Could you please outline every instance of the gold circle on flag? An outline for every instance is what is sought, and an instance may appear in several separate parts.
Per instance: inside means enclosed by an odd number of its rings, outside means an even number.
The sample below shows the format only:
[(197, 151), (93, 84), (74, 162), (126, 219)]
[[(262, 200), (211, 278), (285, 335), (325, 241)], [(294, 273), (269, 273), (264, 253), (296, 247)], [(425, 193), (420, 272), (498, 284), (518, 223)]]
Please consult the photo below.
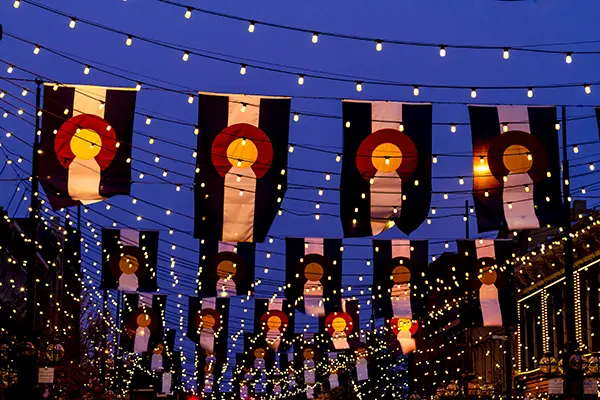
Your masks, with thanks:
[(227, 157), (232, 166), (240, 168), (249, 168), (255, 163), (258, 157), (258, 151), (256, 145), (251, 140), (239, 138), (230, 143), (227, 149)]
[(257, 348), (254, 352), (255, 359), (256, 358), (264, 358), (266, 353), (264, 349), (262, 348)]
[(267, 326), (269, 330), (278, 330), (282, 324), (282, 323), (281, 319), (277, 316), (273, 315), (274, 316), (270, 316), (267, 320)]
[(412, 325), (412, 321), (410, 319), (404, 318), (399, 318), (397, 324), (399, 330), (402, 331), (409, 331)]
[(392, 279), (394, 283), (399, 284), (405, 284), (410, 282), (411, 276), (410, 270), (406, 267), (404, 266), (398, 266), (393, 269), (392, 274)]
[(379, 145), (373, 150), (372, 157), (372, 161), (373, 165), (378, 171), (383, 172), (392, 172), (397, 170), (400, 166), (402, 162), (402, 153), (399, 147), (394, 144), (387, 142)]
[(503, 159), (504, 164), (510, 173), (526, 173), (530, 170), (533, 165), (533, 161), (530, 156), (530, 152), (525, 146), (514, 144), (516, 145), (510, 145), (504, 152)]
[(304, 359), (308, 360), (313, 359), (314, 355), (314, 353), (313, 349), (309, 348), (308, 348), (303, 351), (303, 353)]
[(497, 277), (497, 273), (494, 268), (493, 270), (491, 267), (488, 267), (484, 268), (481, 275), (480, 276), (480, 281), (485, 285), (493, 285), (496, 281)]
[(208, 314), (204, 314), (206, 315), (202, 315), (202, 326), (201, 324), (202, 329), (213, 329), (216, 323), (216, 322), (215, 318), (212, 315)]
[(310, 281), (319, 281), (323, 277), (324, 271), (323, 267), (320, 264), (313, 262), (306, 265), (304, 272), (306, 279)]
[(135, 256), (131, 255), (125, 255), (120, 259), (119, 263), (119, 267), (121, 271), (125, 274), (133, 274), (138, 270), (139, 266), (139, 262), (137, 258)]
[(216, 270), (219, 277), (219, 278), (224, 279), (232, 278), (236, 273), (236, 267), (234, 263), (232, 261), (228, 260), (222, 260), (217, 266)]
[(334, 318), (331, 325), (334, 330), (334, 331), (339, 332), (345, 331), (347, 324), (345, 319), (341, 317), (338, 317)]
[(136, 321), (139, 327), (148, 327), (151, 323), (151, 318), (148, 314), (144, 313), (141, 313), (136, 319)]
[(78, 158), (86, 160), (96, 157), (100, 152), (102, 148), (102, 141), (100, 135), (94, 131), (89, 129), (82, 129), (73, 135), (70, 142), (70, 148), (74, 155)]

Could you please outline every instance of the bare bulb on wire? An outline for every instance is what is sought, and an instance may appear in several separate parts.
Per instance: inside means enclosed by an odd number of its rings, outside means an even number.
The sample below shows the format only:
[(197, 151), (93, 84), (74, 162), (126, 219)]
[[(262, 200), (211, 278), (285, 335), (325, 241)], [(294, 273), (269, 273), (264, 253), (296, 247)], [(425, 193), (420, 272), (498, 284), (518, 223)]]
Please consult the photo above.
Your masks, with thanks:
[(571, 64), (572, 62), (572, 53), (568, 52), (570, 53), (566, 53), (565, 60), (565, 61), (567, 64)]
[(241, 75), (245, 75), (247, 71), (247, 69), (246, 65), (242, 64), (240, 69), (240, 73)]
[(304, 75), (299, 75), (298, 79), (298, 83), (299, 85), (303, 85), (305, 80)]
[(188, 7), (186, 10), (186, 11), (184, 15), (186, 19), (190, 19), (192, 15), (192, 9)]
[(586, 94), (590, 94), (591, 92), (591, 86), (587, 84), (584, 86), (584, 90)]
[(319, 37), (318, 33), (314, 32), (316, 33), (313, 33), (312, 38), (312, 43), (314, 44), (318, 43), (319, 39)]
[(383, 46), (383, 42), (379, 40), (376, 43), (376, 50), (378, 51), (382, 51)]
[(357, 92), (361, 92), (363, 90), (362, 83), (363, 82), (356, 82), (356, 90)]
[(503, 51), (503, 58), (505, 59), (509, 59), (510, 55), (508, 47), (507, 49), (506, 47)]
[(419, 96), (420, 93), (419, 88), (418, 86), (414, 86), (413, 91), (414, 96)]
[(126, 43), (127, 46), (131, 46), (132, 44), (133, 39), (132, 36), (128, 36), (125, 43)]
[(69, 23), (69, 27), (72, 29), (74, 29), (76, 25), (76, 21), (75, 18), (71, 18)]
[(249, 22), (248, 31), (249, 33), (253, 33), (255, 30), (255, 23), (252, 21)]
[(472, 98), (476, 98), (477, 96), (477, 92), (475, 88), (471, 89), (471, 96)]
[(445, 46), (440, 46), (440, 48), (439, 53), (440, 57), (444, 57), (448, 54), (447, 53)]
[(527, 97), (532, 98), (533, 96), (533, 88), (529, 88), (527, 92)]

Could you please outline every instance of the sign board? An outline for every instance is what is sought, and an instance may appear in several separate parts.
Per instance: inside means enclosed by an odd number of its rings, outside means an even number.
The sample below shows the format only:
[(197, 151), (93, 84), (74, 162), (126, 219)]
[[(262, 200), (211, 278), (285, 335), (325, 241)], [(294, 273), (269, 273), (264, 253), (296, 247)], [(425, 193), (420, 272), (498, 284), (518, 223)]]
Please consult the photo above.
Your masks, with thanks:
[(598, 383), (596, 379), (585, 379), (584, 382), (584, 394), (597, 395), (598, 393)]
[(564, 394), (564, 384), (562, 379), (549, 379), (548, 382), (548, 390), (549, 394)]
[(38, 369), (38, 382), (41, 383), (46, 383), (53, 384), (54, 382), (54, 368), (50, 367), (41, 367), (39, 368)]

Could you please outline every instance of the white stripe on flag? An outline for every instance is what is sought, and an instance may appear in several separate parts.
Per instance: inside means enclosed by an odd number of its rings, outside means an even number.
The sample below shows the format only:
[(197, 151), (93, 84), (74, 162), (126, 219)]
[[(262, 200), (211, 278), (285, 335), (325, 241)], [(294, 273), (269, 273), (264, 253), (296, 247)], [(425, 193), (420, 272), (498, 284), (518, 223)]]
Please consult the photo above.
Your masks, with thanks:
[(318, 254), (322, 256), (324, 256), (324, 239), (320, 238), (305, 238), (305, 255), (310, 254)]
[(236, 250), (237, 243), (233, 242), (218, 241), (218, 251), (219, 253), (224, 252), (236, 252), (235, 248)]
[(385, 102), (379, 101), (377, 102), (372, 102), (372, 133), (382, 129), (394, 129), (398, 130), (400, 125), (398, 124), (402, 121), (403, 113), (403, 103), (395, 102)]
[(140, 232), (138, 230), (132, 229), (121, 229), (120, 232), (120, 236), (121, 244), (124, 246), (130, 246), (139, 247), (140, 236)]
[(526, 106), (507, 106), (503, 105), (497, 107), (498, 114), (500, 125), (499, 130), (500, 128), (501, 135), (504, 131), (503, 124), (508, 124), (508, 131), (514, 130), (518, 130), (526, 132), (531, 133), (529, 124), (528, 107)]
[(477, 259), (480, 259), (486, 257), (495, 259), (495, 255), (494, 240), (486, 239), (479, 239), (475, 241), (476, 247), (476, 253)]
[(106, 96), (107, 90), (105, 87), (89, 86), (74, 86), (75, 94), (74, 92), (73, 113), (73, 117), (82, 114), (89, 114), (104, 118), (104, 113), (105, 107), (100, 108), (100, 103), (106, 103)]
[(246, 123), (258, 127), (259, 119), (261, 97), (244, 95), (229, 95), (229, 102), (228, 126), (241, 123)]
[(411, 247), (410, 240), (402, 239), (391, 239), (392, 253), (392, 258), (403, 257), (411, 260), (411, 253), (410, 249)]

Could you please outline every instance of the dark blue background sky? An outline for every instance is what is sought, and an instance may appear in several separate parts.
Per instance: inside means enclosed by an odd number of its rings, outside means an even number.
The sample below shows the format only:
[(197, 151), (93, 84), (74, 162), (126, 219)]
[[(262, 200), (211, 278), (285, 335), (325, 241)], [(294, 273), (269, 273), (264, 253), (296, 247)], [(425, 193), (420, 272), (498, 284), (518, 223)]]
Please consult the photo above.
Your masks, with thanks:
[[(563, 55), (512, 53), (509, 60), (503, 60), (501, 51), (459, 50), (449, 47), (447, 57), (440, 58), (437, 49), (384, 44), (383, 52), (376, 52), (374, 43), (321, 37), (317, 46), (311, 43), (311, 34), (284, 31), (257, 25), (253, 35), (247, 32), (247, 24), (195, 13), (189, 21), (183, 17), (185, 10), (152, 0), (105, 0), (100, 2), (67, 0), (45, 3), (60, 10), (131, 33), (198, 49), (296, 67), (293, 71), (309, 68), (367, 78), (419, 84), (462, 85), (471, 86), (533, 85), (600, 81), (600, 55), (574, 56), (573, 64), (566, 64)], [(191, 4), (258, 20), (275, 22), (317, 30), (412, 41), (512, 46), (600, 39), (595, 17), (600, 11), (598, 2), (539, 1), (535, 2), (454, 1), (369, 2), (355, 1), (195, 1)], [(91, 75), (83, 75), (83, 64), (100, 66), (99, 62), (125, 70), (116, 72), (144, 82), (156, 78), (166, 81), (159, 85), (214, 92), (416, 101), (411, 88), (365, 86), (362, 93), (357, 93), (353, 84), (309, 79), (300, 87), (296, 77), (250, 69), (245, 76), (239, 75), (239, 67), (191, 56), (188, 62), (181, 61), (181, 53), (135, 40), (128, 48), (123, 36), (78, 23), (76, 29), (68, 29), (68, 18), (52, 14), (25, 3), (16, 11), (9, 0), (0, 3), (0, 21), (7, 32), (87, 60), (77, 64), (43, 51), (35, 57), (33, 47), (6, 37), (0, 44), (0, 59), (64, 83), (135, 87), (134, 82), (113, 77), (92, 69)], [(169, 235), (164, 226), (136, 220), (135, 216), (100, 204), (90, 207), (107, 218), (93, 212), (83, 215), (98, 229), (116, 220), (123, 226), (162, 230), (161, 252), (177, 259), (174, 270), (180, 281), (174, 288), (169, 262), (161, 262), (159, 275), (161, 291), (172, 294), (167, 317), (169, 327), (179, 327), (179, 308), (187, 310), (187, 296), (194, 293), (198, 242), (184, 233)], [(136, 162), (142, 160), (152, 163), (155, 155), (134, 150), (134, 168), (159, 174), (162, 168), (183, 173), (188, 177), (169, 175), (171, 181), (189, 185), (177, 193), (174, 184), (134, 184), (132, 195), (160, 205), (163, 210), (124, 197), (111, 199), (110, 203), (183, 231), (191, 232), (193, 220), (192, 166), (161, 159), (158, 170)], [(494, 103), (600, 105), (600, 86), (587, 96), (581, 88), (537, 90), (533, 99), (527, 99), (525, 90), (479, 91), (477, 101)], [(147, 137), (135, 136), (133, 145), (193, 163), (192, 151), (160, 143), (162, 137), (195, 147), (196, 139), (192, 128), (155, 120), (148, 127), (138, 115), (135, 129), (158, 139), (150, 146)], [(342, 151), (342, 124), (340, 120), (303, 116), (298, 123), (291, 122), (290, 141)], [(189, 105), (185, 95), (143, 89), (138, 96), (138, 111), (150, 115), (162, 114), (194, 124), (198, 105)], [(337, 217), (298, 217), (286, 214), (276, 219), (271, 232), (276, 236), (339, 237), (342, 229)], [(344, 262), (344, 283), (353, 286), (352, 294), (358, 294), (358, 274), (365, 274), (363, 285), (371, 281), (365, 260), (371, 258), (369, 239), (348, 240), (344, 257), (364, 259)], [(464, 225), (460, 216), (425, 224), (410, 237), (437, 240), (430, 248), (431, 256), (443, 252), (442, 240), (464, 236)], [(459, 126), (457, 134), (451, 134), (448, 125), (434, 126), (433, 153), (461, 153), (467, 156), (471, 150), (469, 126)], [(289, 165), (339, 173), (341, 167), (332, 156), (298, 148), (289, 156)], [(334, 100), (293, 99), (292, 109), (341, 116), (341, 102)], [(471, 158), (442, 158), (433, 168), (433, 176), (471, 175)], [(469, 90), (436, 90), (422, 88), (418, 101), (470, 102)], [(594, 118), (569, 123), (570, 145), (598, 138)], [(434, 105), (434, 122), (469, 122), (466, 105)], [(257, 265), (273, 267), (267, 275), (259, 267), (256, 274), (283, 283), (284, 256), (257, 253)], [(324, 176), (290, 170), (288, 182), (337, 188), (338, 176), (326, 183)], [(24, 140), (33, 141), (33, 128), (11, 117), (0, 124)], [(470, 189), (470, 180), (461, 188), (456, 180), (434, 180), (434, 192)], [(0, 139), (6, 149), (30, 159), (29, 149), (13, 138)], [(581, 146), (577, 162), (600, 159), (598, 145)], [(432, 206), (463, 206), (466, 195), (454, 195), (448, 202), (435, 194)], [(282, 207), (314, 214), (314, 204), (285, 200)], [(2, 181), (1, 204), (8, 205), (16, 184)], [(96, 248), (85, 255), (84, 266), (94, 274), (93, 260), (100, 261)], [(283, 241), (258, 245), (260, 249), (284, 253)], [(317, 191), (289, 191), (287, 195), (318, 200)], [(594, 114), (592, 108), (568, 108), (569, 116)], [(244, 305), (236, 298), (232, 312), (235, 320), (243, 316)], [(554, 47), (563, 50), (599, 50), (600, 45)], [(25, 216), (26, 206), (17, 207), (16, 199), (9, 210), (12, 215)], [(21, 89), (1, 81), (0, 87), (20, 97)], [(338, 191), (327, 191), (321, 200), (338, 202)], [(193, 354), (189, 341), (184, 341), (189, 372)], [(270, 296), (277, 286), (263, 285), (257, 293)], [(574, 181), (574, 187), (595, 182), (594, 176)], [(338, 205), (321, 207), (323, 213), (339, 214)], [(30, 107), (11, 97), (6, 100), (32, 111)], [(164, 215), (167, 208), (189, 216)], [(17, 69), (12, 77), (33, 78)], [(438, 209), (438, 216), (462, 211)], [(576, 167), (572, 173), (588, 171), (587, 165)], [(1, 178), (16, 176), (8, 167)], [(384, 237), (402, 237), (394, 229)], [(240, 321), (232, 322), (232, 332), (240, 328)], [(31, 165), (25, 161), (20, 166), (29, 172)], [(93, 287), (99, 281), (97, 276), (90, 278)], [(31, 93), (22, 100), (33, 102)], [(148, 176), (142, 182), (157, 181)], [(7, 76), (2, 65), (0, 76)], [(174, 251), (168, 243), (179, 245)]]

